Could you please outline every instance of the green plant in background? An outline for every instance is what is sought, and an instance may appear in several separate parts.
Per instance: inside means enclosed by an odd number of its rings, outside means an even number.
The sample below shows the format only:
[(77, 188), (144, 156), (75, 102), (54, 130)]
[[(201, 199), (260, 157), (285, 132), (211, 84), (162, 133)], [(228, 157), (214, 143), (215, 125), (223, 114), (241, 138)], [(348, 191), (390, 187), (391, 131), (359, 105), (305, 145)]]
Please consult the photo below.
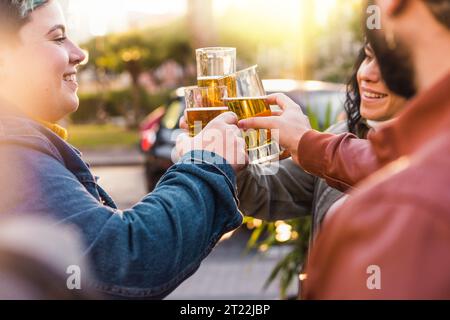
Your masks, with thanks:
[(323, 118), (320, 122), (320, 118), (316, 112), (314, 112), (314, 108), (309, 105), (306, 106), (306, 113), (310, 121), (311, 127), (314, 129), (322, 132), (329, 128), (335, 121), (335, 119), (332, 119), (332, 104), (330, 100), (326, 105), (325, 109), (325, 113)]
[[(263, 253), (275, 246), (287, 246), (288, 252), (275, 266), (265, 283), (265, 289), (278, 278), (279, 280), (280, 299), (288, 299), (287, 293), (289, 288), (294, 280), (299, 281), (304, 264), (306, 260), (310, 239), (310, 234), (312, 226), (311, 216), (307, 216), (292, 220), (269, 222), (264, 221), (250, 217), (244, 218), (244, 223), (248, 228), (253, 230), (247, 245), (247, 250), (256, 249)], [(330, 101), (326, 106), (324, 120), (320, 118), (311, 106), (308, 105), (306, 109), (312, 128), (319, 131), (324, 131), (334, 123), (335, 119), (332, 119), (332, 106)]]
[(83, 68), (95, 71), (97, 82), (102, 83), (104, 87), (102, 91), (106, 91), (108, 82), (107, 76), (125, 74), (131, 79), (127, 109), (132, 111), (133, 117), (131, 124), (135, 129), (146, 114), (142, 107), (146, 102), (139, 79), (144, 73), (157, 83), (156, 71), (167, 61), (175, 61), (183, 70), (183, 74), (188, 74), (187, 70), (194, 62), (194, 51), (187, 33), (185, 23), (176, 21), (161, 27), (141, 30), (134, 30), (122, 33), (110, 34), (92, 39), (81, 46), (89, 52), (89, 61)]
[(97, 125), (87, 124), (79, 125), (73, 124), (68, 125), (69, 137), (69, 143), (82, 150), (91, 149), (119, 147), (124, 148), (135, 148), (139, 143), (140, 136), (138, 131), (129, 130), (112, 124)]
[[(107, 123), (103, 118), (122, 117), (126, 118), (131, 110), (130, 104), (132, 103), (132, 92), (130, 88), (124, 88), (126, 89), (114, 90), (108, 90), (103, 92), (89, 93), (79, 93), (80, 102), (80, 106), (78, 110), (70, 116), (71, 122), (75, 124), (100, 123)], [(139, 91), (141, 100), (140, 108), (143, 114), (146, 115), (158, 107), (166, 104), (170, 99), (171, 90), (162, 90), (154, 94), (149, 94), (141, 87)]]

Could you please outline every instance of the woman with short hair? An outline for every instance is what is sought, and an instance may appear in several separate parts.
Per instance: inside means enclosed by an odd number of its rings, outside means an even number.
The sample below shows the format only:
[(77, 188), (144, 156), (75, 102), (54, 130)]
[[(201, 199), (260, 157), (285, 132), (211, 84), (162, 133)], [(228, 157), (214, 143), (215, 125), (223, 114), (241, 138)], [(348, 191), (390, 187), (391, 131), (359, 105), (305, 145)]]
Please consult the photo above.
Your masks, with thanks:
[[(4, 215), (28, 214), (49, 216), (59, 223), (75, 226), (82, 235), (84, 252), (90, 260), (94, 276), (99, 280), (91, 285), (100, 292), (126, 298), (163, 298), (195, 271), (223, 234), (241, 225), (242, 217), (237, 207), (235, 176), (236, 165), (230, 165), (222, 151), (224, 140), (210, 144), (202, 150), (187, 149), (184, 157), (165, 174), (154, 191), (131, 208), (120, 211), (111, 198), (100, 186), (79, 152), (65, 141), (68, 133), (56, 122), (78, 109), (76, 68), (85, 58), (84, 52), (67, 37), (65, 20), (60, 7), (56, 0), (0, 0), (0, 212)], [(232, 113), (226, 113), (211, 123), (210, 128), (224, 132), (225, 150), (234, 145), (240, 146), (238, 153), (245, 156), (244, 142), (236, 125), (237, 119)], [(201, 140), (189, 145), (202, 146)]]

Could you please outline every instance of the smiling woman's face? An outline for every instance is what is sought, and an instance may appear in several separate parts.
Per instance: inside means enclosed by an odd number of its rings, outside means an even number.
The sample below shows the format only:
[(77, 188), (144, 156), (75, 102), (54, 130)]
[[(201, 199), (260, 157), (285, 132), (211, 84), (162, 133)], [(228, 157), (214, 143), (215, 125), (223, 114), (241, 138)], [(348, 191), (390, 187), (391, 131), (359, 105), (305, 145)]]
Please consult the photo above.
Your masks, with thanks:
[(366, 46), (365, 50), (366, 56), (358, 71), (357, 76), (361, 99), (360, 113), (362, 117), (368, 120), (379, 121), (384, 121), (392, 119), (398, 112), (402, 110), (405, 104), (406, 100), (390, 92), (381, 77), (381, 73), (376, 59), (370, 46)]
[(0, 50), (0, 59), (2, 63), (0, 69), (0, 97), (32, 118), (51, 122), (55, 122), (67, 115), (77, 110), (79, 102), (77, 95), (76, 67), (85, 57), (82, 51), (65, 36), (65, 20), (60, 5), (55, 1), (50, 0), (48, 3), (38, 8), (30, 14), (30, 21), (20, 29), (18, 43), (10, 46), (6, 46)]

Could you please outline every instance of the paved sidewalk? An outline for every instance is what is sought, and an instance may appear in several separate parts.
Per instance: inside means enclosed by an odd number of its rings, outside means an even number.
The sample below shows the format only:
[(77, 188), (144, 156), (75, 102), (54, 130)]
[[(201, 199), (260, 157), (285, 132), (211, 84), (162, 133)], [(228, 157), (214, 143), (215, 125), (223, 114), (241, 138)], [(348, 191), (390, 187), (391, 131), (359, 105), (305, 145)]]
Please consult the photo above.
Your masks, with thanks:
[[(263, 288), (266, 280), (279, 260), (284, 254), (284, 250), (274, 249), (263, 255), (255, 252), (247, 254), (244, 252), (247, 239), (243, 232), (239, 232), (236, 236), (219, 244), (210, 255), (205, 260), (197, 272), (166, 298), (172, 300), (182, 299), (193, 300), (274, 300), (279, 298), (278, 280), (275, 280), (266, 290)], [(289, 290), (289, 295), (296, 295), (296, 286), (294, 283)]]
[(118, 166), (129, 166), (142, 165), (145, 159), (144, 156), (137, 147), (131, 148), (115, 147), (117, 148), (99, 149), (92, 149), (80, 150), (82, 153), (83, 159), (90, 164), (91, 167)]

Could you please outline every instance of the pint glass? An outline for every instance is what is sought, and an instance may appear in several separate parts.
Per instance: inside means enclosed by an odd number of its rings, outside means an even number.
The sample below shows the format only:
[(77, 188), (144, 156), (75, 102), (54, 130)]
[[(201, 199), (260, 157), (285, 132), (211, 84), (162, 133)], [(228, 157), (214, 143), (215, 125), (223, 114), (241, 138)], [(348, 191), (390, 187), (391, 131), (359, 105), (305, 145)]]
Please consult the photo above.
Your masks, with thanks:
[(227, 87), (223, 86), (216, 86), (214, 87), (189, 87), (185, 89), (186, 112), (187, 116), (186, 122), (188, 123), (190, 136), (192, 137), (199, 133), (209, 122), (219, 115), (228, 111), (228, 108), (224, 102), (223, 98), (227, 97)]
[(197, 68), (197, 78), (199, 87), (203, 87), (226, 86), (230, 97), (236, 96), (236, 82), (234, 78), (234, 75), (236, 71), (236, 48), (216, 47), (212, 47), (210, 48), (202, 48), (196, 50)]
[[(266, 100), (266, 94), (261, 80), (258, 74), (257, 65), (252, 67), (236, 72), (234, 76), (236, 81), (236, 97), (223, 98), (230, 111), (234, 112), (240, 120), (255, 117), (266, 117), (272, 115), (270, 107)], [(249, 162), (252, 164), (260, 164), (278, 160), (281, 152), (278, 143), (271, 140), (271, 131), (263, 129), (261, 130), (249, 130), (243, 134), (245, 139), (249, 156)]]

